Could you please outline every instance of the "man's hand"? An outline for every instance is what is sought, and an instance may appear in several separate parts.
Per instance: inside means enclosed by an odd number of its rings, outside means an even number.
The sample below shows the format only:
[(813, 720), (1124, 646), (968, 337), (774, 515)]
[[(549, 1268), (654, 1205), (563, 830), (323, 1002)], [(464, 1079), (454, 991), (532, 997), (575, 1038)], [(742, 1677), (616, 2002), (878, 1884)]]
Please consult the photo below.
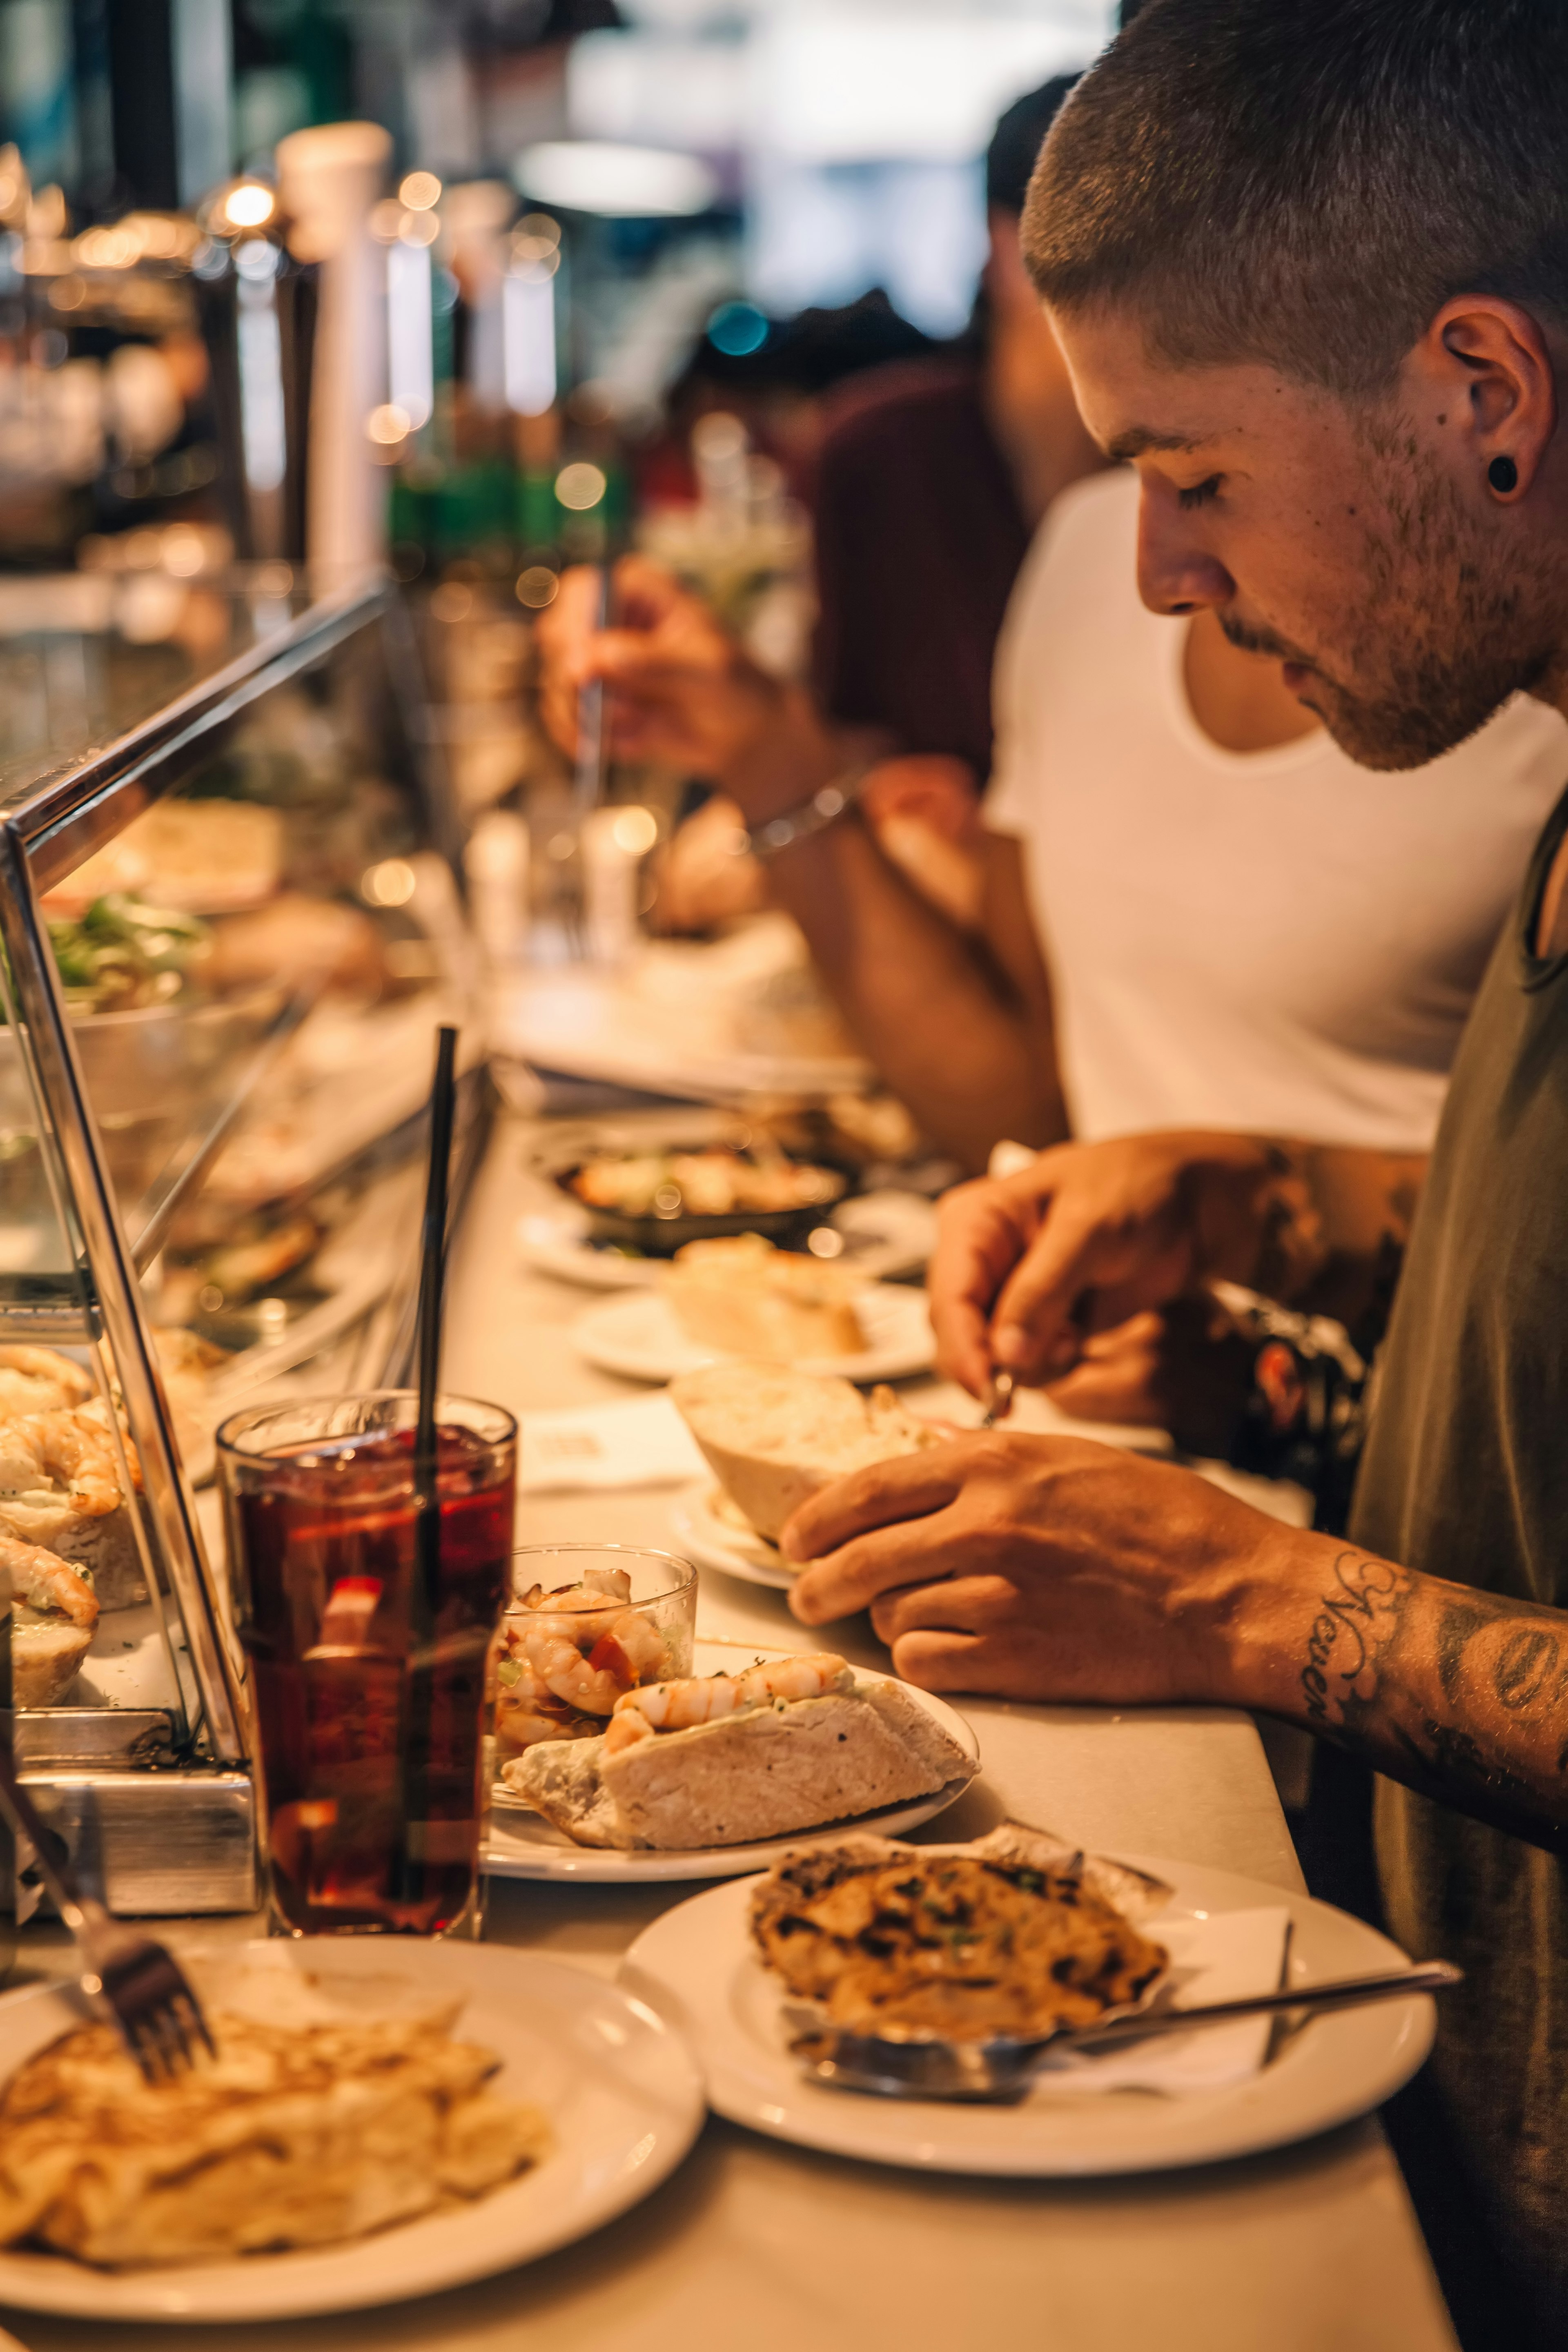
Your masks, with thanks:
[[(593, 679), (605, 682), (610, 750), (618, 759), (658, 761), (729, 786), (752, 818), (777, 812), (754, 802), (756, 792), (781, 806), (807, 794), (833, 773), (839, 760), (803, 696), (762, 672), (721, 627), (704, 602), (645, 557), (627, 556), (616, 564), (613, 585), (615, 626), (600, 625), (600, 574), (591, 566), (569, 570), (537, 625), (542, 713), (551, 735), (571, 755), (576, 751), (579, 695)], [(775, 767), (781, 782), (770, 791)], [(752, 777), (760, 762), (767, 775)]]
[(784, 1527), (781, 1548), (803, 1566), (789, 1603), (802, 1622), (820, 1625), (867, 1606), (900, 1675), (926, 1688), (1060, 1703), (1207, 1703), (1250, 1708), (1300, 1724), (1432, 1798), (1561, 1854), (1568, 1850), (1568, 1612), (1440, 1580), (1319, 1533), (1280, 1526), (1189, 1472), (1086, 1443), (990, 1432), (864, 1469), (811, 1498)]
[(1252, 1390), (1258, 1343), (1210, 1293), (1204, 1292), (1084, 1338), (1077, 1360), (1064, 1377), (1048, 1384), (1045, 1393), (1065, 1414), (1092, 1422), (1166, 1429), (1184, 1453), (1230, 1460)]
[(928, 1286), (940, 1367), (976, 1396), (985, 1393), (994, 1366), (1004, 1366), (1028, 1385), (1058, 1381), (1079, 1360), (1085, 1332), (1108, 1329), (1193, 1291), (1206, 1279), (1224, 1277), (1289, 1297), (1306, 1281), (1322, 1256), (1321, 1228), (1306, 1184), (1268, 1143), (1248, 1137), (1183, 1132), (1055, 1147), (1016, 1176), (965, 1184), (946, 1195)]
[(1243, 1596), (1268, 1591), (1300, 1536), (1187, 1472), (1092, 1444), (991, 1432), (967, 1434), (932, 1450), (875, 1465), (838, 1482), (796, 1511), (780, 1538), (787, 1557), (807, 1562), (791, 1592), (790, 1608), (804, 1623), (819, 1625), (867, 1607), (900, 1675), (927, 1688), (1054, 1701), (1239, 1703), (1230, 1648)]

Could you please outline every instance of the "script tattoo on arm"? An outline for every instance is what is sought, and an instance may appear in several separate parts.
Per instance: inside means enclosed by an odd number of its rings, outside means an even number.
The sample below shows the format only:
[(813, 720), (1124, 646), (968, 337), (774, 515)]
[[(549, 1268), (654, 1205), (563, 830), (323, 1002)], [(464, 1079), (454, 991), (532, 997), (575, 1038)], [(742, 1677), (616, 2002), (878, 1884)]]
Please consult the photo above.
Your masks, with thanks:
[(1310, 1724), (1330, 1731), (1346, 1725), (1355, 1701), (1368, 1706), (1377, 1697), (1379, 1661), (1394, 1640), (1415, 1579), (1397, 1565), (1345, 1550), (1335, 1560), (1330, 1587), (1323, 1594), (1309, 1633), (1307, 1661), (1300, 1676), (1304, 1707)]
[(1365, 1755), (1379, 1769), (1511, 1833), (1561, 1852), (1568, 1842), (1568, 1612), (1453, 1586), (1348, 1549), (1336, 1554), (1308, 1628), (1300, 1683), (1302, 1717), (1321, 1735)]

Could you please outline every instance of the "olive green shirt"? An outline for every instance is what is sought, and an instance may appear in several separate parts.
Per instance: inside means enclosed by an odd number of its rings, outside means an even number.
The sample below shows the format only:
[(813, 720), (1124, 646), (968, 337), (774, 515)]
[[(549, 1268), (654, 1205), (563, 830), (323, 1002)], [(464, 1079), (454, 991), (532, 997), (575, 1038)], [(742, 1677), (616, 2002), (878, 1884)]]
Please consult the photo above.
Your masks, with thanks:
[[(1568, 824), (1568, 793), (1549, 820), (1471, 1013), (1459, 1053), (1386, 1344), (1350, 1528), (1359, 1546), (1442, 1578), (1551, 1607), (1568, 1608), (1568, 954), (1542, 960), (1531, 951), (1544, 879)], [(1414, 1956), (1452, 1958), (1468, 1971), (1465, 1987), (1443, 2001), (1434, 2073), (1498, 2244), (1541, 2314), (1548, 2342), (1568, 2344), (1568, 1864), (1384, 1780), (1374, 1808), (1379, 1872), (1390, 1929)]]

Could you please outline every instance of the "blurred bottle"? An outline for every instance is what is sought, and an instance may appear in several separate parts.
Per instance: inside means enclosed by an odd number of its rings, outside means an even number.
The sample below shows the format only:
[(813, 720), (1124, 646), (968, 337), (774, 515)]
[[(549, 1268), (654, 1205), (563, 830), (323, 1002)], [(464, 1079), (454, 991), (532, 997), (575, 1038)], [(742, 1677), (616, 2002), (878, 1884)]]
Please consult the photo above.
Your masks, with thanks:
[(472, 923), (488, 964), (500, 971), (523, 961), (527, 953), (530, 876), (530, 833), (525, 818), (514, 811), (500, 809), (486, 813), (475, 824), (465, 852), (465, 868)]
[(219, 450), (219, 491), (239, 560), (303, 562), (308, 552), (309, 424), (319, 299), (320, 265), (290, 250), (290, 227), (273, 188), (247, 176), (217, 192), (202, 209), (205, 236), (191, 263), (204, 341), (207, 349)]
[(382, 191), (392, 154), (392, 136), (379, 124), (351, 121), (293, 131), (278, 145), (279, 197), (290, 220), (289, 250), (297, 257), (321, 265), (316, 331), (310, 372), (306, 544), (310, 564), (328, 579), (356, 575), (381, 563), (386, 548), (385, 477), (374, 454), (378, 418), (387, 407), (384, 270), (368, 223)]

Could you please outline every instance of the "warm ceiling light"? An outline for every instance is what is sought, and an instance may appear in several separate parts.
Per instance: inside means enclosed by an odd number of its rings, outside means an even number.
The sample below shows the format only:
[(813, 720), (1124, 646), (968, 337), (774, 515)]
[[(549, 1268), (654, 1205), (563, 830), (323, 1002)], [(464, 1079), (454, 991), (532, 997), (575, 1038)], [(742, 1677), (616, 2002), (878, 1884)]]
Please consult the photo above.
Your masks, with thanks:
[(442, 194), (442, 183), (437, 175), (427, 171), (416, 170), (405, 175), (399, 185), (398, 195), (403, 205), (413, 211), (428, 211), (436, 205)]
[(276, 196), (272, 190), (261, 183), (243, 182), (231, 188), (224, 201), (223, 211), (227, 222), (237, 228), (253, 228), (260, 226), (271, 218), (276, 208)]

